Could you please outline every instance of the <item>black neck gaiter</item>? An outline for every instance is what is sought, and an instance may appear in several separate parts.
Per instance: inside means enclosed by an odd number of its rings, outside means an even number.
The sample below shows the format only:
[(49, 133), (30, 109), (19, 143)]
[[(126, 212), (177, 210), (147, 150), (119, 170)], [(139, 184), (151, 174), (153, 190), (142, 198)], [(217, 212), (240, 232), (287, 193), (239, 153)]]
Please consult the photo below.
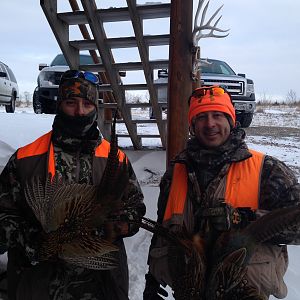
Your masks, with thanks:
[(80, 138), (86, 135), (89, 131), (93, 125), (97, 118), (97, 111), (95, 110), (84, 116), (70, 116), (61, 111), (58, 112), (55, 118), (55, 119), (54, 123), (67, 135), (71, 137), (75, 137)]

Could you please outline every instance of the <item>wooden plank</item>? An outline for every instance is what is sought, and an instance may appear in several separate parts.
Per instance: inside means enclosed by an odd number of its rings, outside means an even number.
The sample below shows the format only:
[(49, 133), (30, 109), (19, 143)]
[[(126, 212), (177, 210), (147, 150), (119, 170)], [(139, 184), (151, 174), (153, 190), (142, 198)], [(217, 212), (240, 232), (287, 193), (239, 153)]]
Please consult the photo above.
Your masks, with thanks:
[(111, 51), (105, 42), (106, 37), (102, 21), (97, 16), (94, 12), (98, 9), (94, 0), (82, 0), (82, 5), (87, 16), (89, 20), (89, 24), (92, 32), (105, 69), (110, 81), (116, 101), (121, 112), (127, 129), (131, 137), (132, 143), (135, 149), (141, 149), (141, 141), (137, 134), (136, 124), (131, 123), (131, 117), (130, 112), (128, 108), (125, 104), (125, 93), (121, 86), (119, 82), (118, 72), (112, 64), (113, 59)]
[(153, 113), (157, 121), (158, 130), (161, 137), (162, 146), (165, 148), (166, 146), (166, 129), (162, 121), (161, 109), (158, 104), (157, 92), (154, 86), (153, 81), (153, 70), (150, 65), (149, 60), (149, 50), (146, 44), (144, 39), (142, 25), (142, 21), (137, 8), (136, 1), (134, 0), (126, 0), (132, 24), (134, 30), (139, 52), (142, 64), (146, 82), (149, 90), (150, 100), (152, 105)]
[[(132, 122), (138, 124), (143, 124), (156, 123), (156, 120), (154, 119), (133, 119)], [(124, 123), (124, 120), (123, 119), (119, 119), (115, 122), (120, 123)], [(106, 120), (105, 123), (110, 124), (112, 123), (112, 120)], [(168, 120), (163, 120), (163, 122), (165, 122)]]
[[(151, 5), (141, 5), (137, 7), (137, 10), (141, 19), (147, 19), (166, 18), (170, 17), (170, 3), (163, 3), (165, 4)], [(127, 7), (122, 7), (120, 8), (96, 9), (96, 15), (100, 18), (102, 22), (110, 22), (131, 21), (130, 16)], [(83, 11), (73, 12), (59, 13), (58, 18), (69, 25), (88, 24), (88, 19)]]
[[(144, 103), (126, 103), (126, 106), (130, 108), (141, 108), (152, 107), (151, 103), (146, 102)], [(100, 102), (99, 107), (104, 108), (115, 108), (117, 107), (117, 103), (101, 103)], [(160, 107), (167, 106), (167, 103), (159, 102), (158, 104)]]
[(78, 69), (79, 65), (79, 50), (69, 45), (69, 27), (67, 23), (57, 17), (57, 0), (40, 0), (40, 4), (49, 24), (62, 51), (66, 59), (69, 66), (74, 69)]
[(188, 99), (192, 91), (192, 80), (191, 76), (192, 66), (192, 57), (191, 53), (192, 37), (192, 24), (193, 0), (186, 0), (184, 1), (172, 1), (171, 16), (170, 62), (168, 86), (168, 119), (167, 164), (181, 151), (186, 147), (186, 143), (188, 139)]
[[(105, 41), (108, 43), (109, 47), (113, 49), (126, 48), (137, 47), (136, 37), (122, 37), (120, 38), (109, 38)], [(154, 36), (150, 35), (144, 37), (146, 45), (149, 46), (158, 46), (169, 45), (169, 34), (163, 34), (165, 35), (160, 35)], [(93, 50), (97, 49), (97, 45), (93, 39), (89, 40), (78, 40), (70, 41), (70, 45), (75, 48), (81, 51), (84, 50)]]
[[(118, 71), (134, 71), (143, 70), (143, 66), (141, 62), (130, 62), (126, 63), (116, 63), (110, 64)], [(154, 69), (164, 69), (168, 68), (169, 62), (168, 60), (162, 59), (160, 60), (149, 61), (150, 68), (153, 70)], [(105, 68), (103, 64), (95, 64), (93, 65), (80, 65), (80, 69), (85, 70), (91, 71), (92, 72), (104, 72)]]
[[(142, 90), (148, 90), (148, 88), (147, 84), (123, 84), (124, 91), (125, 90), (135, 90), (133, 91)], [(111, 85), (109, 84), (101, 84), (103, 85), (99, 86), (99, 91), (112, 91)], [(155, 88), (167, 86), (169, 84), (167, 83), (154, 83)]]
[[(138, 137), (141, 138), (161, 138), (159, 134), (138, 134)], [(127, 134), (117, 134), (118, 137), (129, 137), (127, 138), (131, 137)]]

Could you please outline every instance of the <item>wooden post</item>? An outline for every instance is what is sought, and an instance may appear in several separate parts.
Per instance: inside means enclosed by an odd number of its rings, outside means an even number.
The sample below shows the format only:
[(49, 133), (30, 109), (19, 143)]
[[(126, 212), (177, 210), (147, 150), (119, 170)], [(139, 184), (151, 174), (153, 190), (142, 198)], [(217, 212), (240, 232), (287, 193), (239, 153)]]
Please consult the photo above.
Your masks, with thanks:
[(188, 137), (188, 99), (191, 93), (192, 89), (191, 70), (192, 72), (192, 55), (191, 51), (192, 47), (192, 22), (193, 0), (171, 0), (170, 36), (169, 63), (168, 99), (168, 107), (167, 152), (167, 166), (171, 160), (182, 150), (185, 148)]

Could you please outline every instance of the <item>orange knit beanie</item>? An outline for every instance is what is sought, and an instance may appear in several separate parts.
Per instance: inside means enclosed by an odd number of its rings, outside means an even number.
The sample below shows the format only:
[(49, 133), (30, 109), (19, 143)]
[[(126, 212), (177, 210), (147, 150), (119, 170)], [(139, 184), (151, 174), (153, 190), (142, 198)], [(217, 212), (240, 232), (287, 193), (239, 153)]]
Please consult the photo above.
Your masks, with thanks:
[(236, 121), (236, 117), (235, 110), (231, 101), (230, 95), (222, 87), (216, 86), (208, 86), (195, 89), (191, 96), (189, 100), (190, 105), (188, 115), (189, 126), (193, 125), (192, 124), (192, 119), (199, 114), (210, 111), (218, 111), (223, 112), (229, 115), (229, 117), (232, 119), (233, 127)]

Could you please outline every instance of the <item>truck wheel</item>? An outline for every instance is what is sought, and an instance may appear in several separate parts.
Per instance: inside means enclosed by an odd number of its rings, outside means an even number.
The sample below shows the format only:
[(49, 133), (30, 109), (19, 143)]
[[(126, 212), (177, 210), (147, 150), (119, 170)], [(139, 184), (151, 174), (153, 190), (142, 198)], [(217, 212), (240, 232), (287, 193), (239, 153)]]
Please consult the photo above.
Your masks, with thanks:
[(253, 113), (244, 113), (242, 118), (240, 122), (241, 123), (241, 127), (245, 128), (249, 127), (252, 121), (253, 117)]
[(42, 114), (43, 110), (42, 111), (42, 106), (39, 100), (38, 93), (35, 91), (33, 95), (33, 109), (36, 114)]
[(5, 106), (6, 112), (9, 113), (14, 113), (15, 111), (15, 105), (16, 99), (16, 95), (13, 93), (11, 97), (11, 101), (10, 104)]

